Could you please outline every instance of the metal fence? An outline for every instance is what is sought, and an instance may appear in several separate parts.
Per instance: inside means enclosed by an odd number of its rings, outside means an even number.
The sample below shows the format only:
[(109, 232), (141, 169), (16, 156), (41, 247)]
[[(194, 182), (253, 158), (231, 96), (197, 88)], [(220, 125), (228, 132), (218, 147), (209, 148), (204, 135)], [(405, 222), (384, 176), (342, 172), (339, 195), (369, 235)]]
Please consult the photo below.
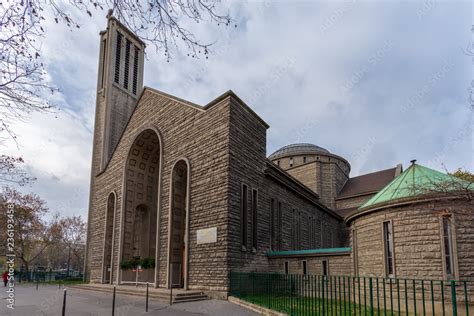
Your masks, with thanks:
[(44, 282), (67, 281), (77, 281), (82, 280), (83, 276), (82, 272), (76, 271), (27, 271), (29, 272), (21, 271), (16, 271), (15, 274), (15, 279), (19, 282)]
[(474, 282), (470, 281), (408, 279), (346, 276), (325, 276), (313, 275), (243, 272), (230, 272), (230, 295), (261, 306), (292, 315), (391, 315), (469, 315), (469, 312), (474, 313)]

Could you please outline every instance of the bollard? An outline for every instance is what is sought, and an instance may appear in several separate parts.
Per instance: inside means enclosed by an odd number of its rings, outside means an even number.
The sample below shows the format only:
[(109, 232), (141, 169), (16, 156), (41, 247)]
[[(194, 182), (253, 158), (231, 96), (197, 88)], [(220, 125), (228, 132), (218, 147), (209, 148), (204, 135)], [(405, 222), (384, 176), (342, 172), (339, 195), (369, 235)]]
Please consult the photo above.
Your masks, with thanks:
[(58, 285), (58, 289), (62, 288), (61, 287), (61, 280), (59, 280)]
[(146, 288), (146, 312), (148, 312), (148, 308), (149, 292), (149, 285), (147, 281)]
[(116, 286), (114, 285), (113, 291), (113, 295), (112, 310), (112, 316), (114, 316), (115, 309), (115, 305), (116, 291)]
[(62, 312), (62, 316), (65, 316), (66, 306), (66, 301), (67, 291), (68, 290), (64, 289), (63, 302)]
[(39, 279), (36, 279), (36, 290), (38, 290), (38, 287)]

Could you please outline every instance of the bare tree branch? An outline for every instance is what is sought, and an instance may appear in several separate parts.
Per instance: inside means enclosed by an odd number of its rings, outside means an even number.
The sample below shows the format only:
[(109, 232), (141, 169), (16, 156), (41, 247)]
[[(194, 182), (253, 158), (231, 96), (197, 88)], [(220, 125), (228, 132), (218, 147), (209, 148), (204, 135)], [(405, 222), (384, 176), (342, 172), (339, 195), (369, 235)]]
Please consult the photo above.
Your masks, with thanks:
[(172, 56), (172, 50), (178, 49), (183, 45), (188, 51), (188, 56), (195, 58), (202, 56), (208, 57), (212, 43), (204, 43), (197, 39), (192, 31), (185, 27), (186, 23), (212, 22), (221, 25), (229, 26), (233, 21), (228, 13), (218, 13), (217, 4), (220, 0), (70, 0), (66, 1), (50, 0), (2, 0), (0, 6), (0, 140), (8, 138), (16, 139), (14, 131), (10, 127), (13, 122), (34, 111), (46, 111), (54, 109), (49, 96), (58, 90), (45, 80), (45, 68), (41, 60), (39, 43), (45, 32), (43, 25), (48, 18), (53, 18), (56, 23), (65, 25), (70, 28), (80, 28), (79, 23), (74, 20), (71, 13), (73, 10), (91, 17), (94, 13), (101, 12), (105, 9), (113, 9), (114, 15), (140, 38), (164, 53), (169, 62)]

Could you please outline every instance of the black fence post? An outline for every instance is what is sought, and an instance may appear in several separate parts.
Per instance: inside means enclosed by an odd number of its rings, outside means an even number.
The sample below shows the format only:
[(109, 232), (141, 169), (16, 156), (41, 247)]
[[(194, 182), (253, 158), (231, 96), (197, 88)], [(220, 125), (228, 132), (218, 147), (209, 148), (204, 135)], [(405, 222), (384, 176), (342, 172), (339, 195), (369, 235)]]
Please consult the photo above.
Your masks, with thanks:
[(36, 277), (36, 290), (38, 290), (39, 279)]
[(63, 300), (62, 312), (62, 316), (65, 316), (66, 306), (66, 301), (67, 291), (68, 290), (64, 289)]
[(172, 277), (173, 273), (172, 272), (173, 264), (170, 264), (169, 271), (169, 276), (168, 280), (169, 279), (170, 295), (170, 307), (172, 304), (172, 291), (173, 287), (172, 282)]
[(114, 316), (115, 311), (115, 307), (116, 293), (116, 287), (114, 284), (113, 293), (112, 309), (112, 316)]
[(148, 312), (148, 308), (149, 292), (149, 285), (147, 281), (146, 288), (146, 312)]

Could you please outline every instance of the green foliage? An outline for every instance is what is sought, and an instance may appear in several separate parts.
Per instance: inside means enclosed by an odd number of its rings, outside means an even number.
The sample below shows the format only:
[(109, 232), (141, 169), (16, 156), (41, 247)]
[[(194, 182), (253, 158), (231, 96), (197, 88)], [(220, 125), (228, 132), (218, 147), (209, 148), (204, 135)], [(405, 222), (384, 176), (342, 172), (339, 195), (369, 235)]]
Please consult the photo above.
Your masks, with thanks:
[(129, 260), (125, 260), (121, 261), (120, 266), (121, 270), (131, 270), (136, 268), (141, 265), (142, 269), (148, 269), (156, 267), (155, 266), (155, 259), (150, 257), (151, 258), (142, 258), (144, 259), (137, 258), (133, 258)]

